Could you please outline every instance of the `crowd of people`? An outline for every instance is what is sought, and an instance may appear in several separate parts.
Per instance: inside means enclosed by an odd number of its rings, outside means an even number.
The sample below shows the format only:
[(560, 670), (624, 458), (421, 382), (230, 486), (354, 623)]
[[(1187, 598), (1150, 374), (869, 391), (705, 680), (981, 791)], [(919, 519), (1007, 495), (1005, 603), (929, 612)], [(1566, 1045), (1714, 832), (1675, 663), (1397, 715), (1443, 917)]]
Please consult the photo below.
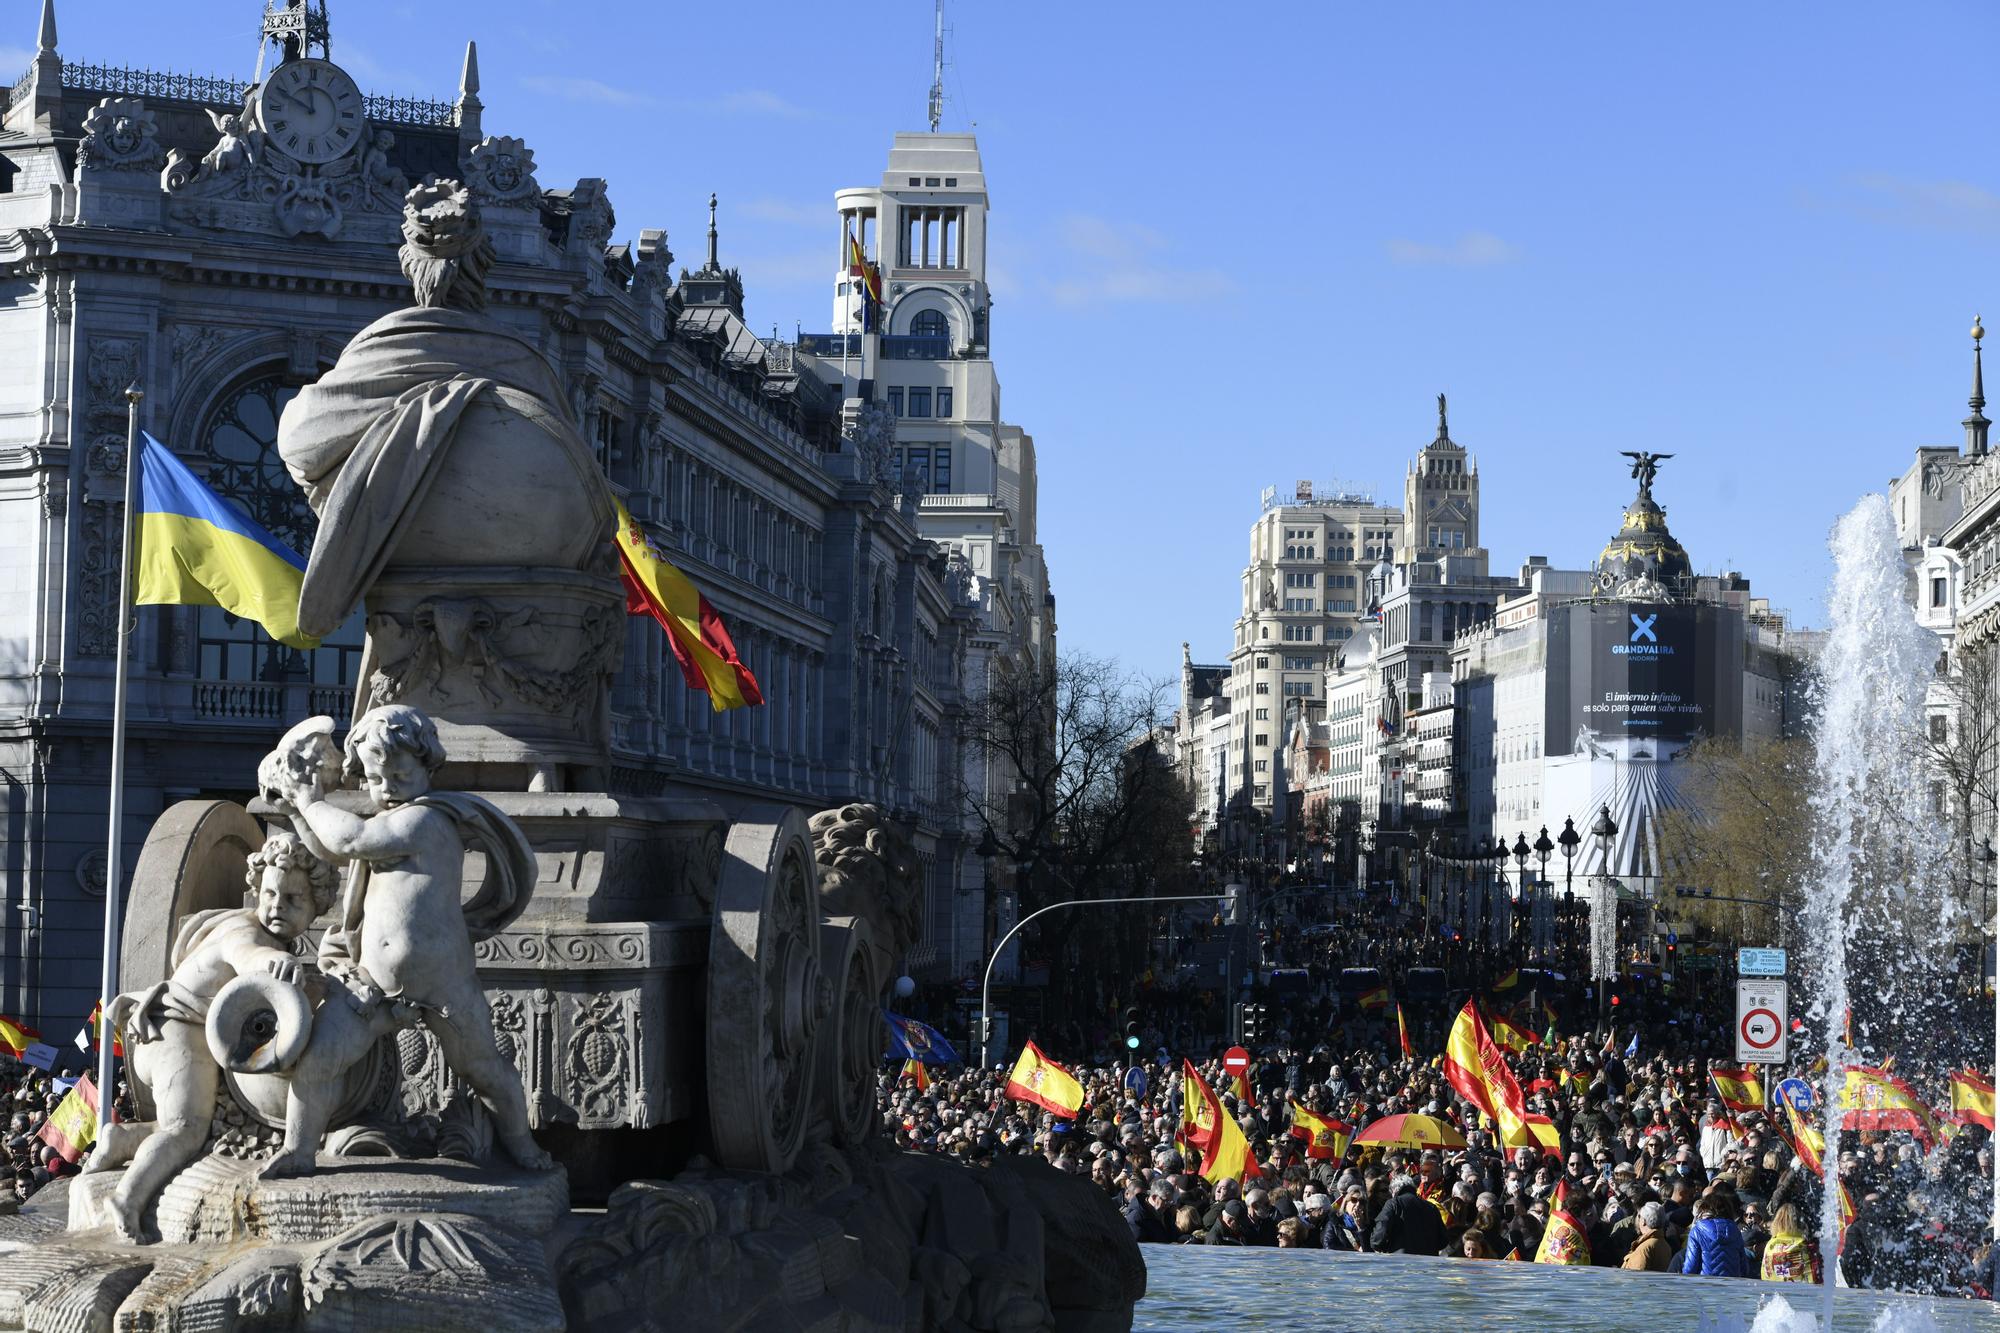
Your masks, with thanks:
[[(1109, 1022), (1083, 1030), (1082, 1059), (1069, 1066), (1085, 1093), (1073, 1119), (1006, 1096), (1007, 1069), (938, 1068), (923, 1090), (892, 1066), (883, 1073), (879, 1099), (887, 1128), (904, 1148), (951, 1154), (977, 1164), (1001, 1153), (1039, 1153), (1060, 1170), (1088, 1176), (1120, 1207), (1139, 1241), (1411, 1253), (1455, 1258), (1534, 1260), (1559, 1205), (1587, 1243), (1588, 1263), (1633, 1269), (1816, 1282), (1830, 1256), (1821, 1240), (1823, 1181), (1801, 1161), (1779, 1113), (1727, 1110), (1710, 1081), (1709, 1060), (1724, 1053), (1720, 1024), (1689, 1002), (1636, 988), (1619, 1006), (1637, 1025), (1561, 1035), (1554, 1026), (1509, 1061), (1531, 1113), (1549, 1117), (1559, 1146), (1506, 1148), (1441, 1071), (1445, 1019), (1410, 1016), (1414, 1049), (1406, 1058), (1391, 1010), (1362, 1008), (1332, 986), (1315, 986), (1279, 1005), (1269, 1048), (1256, 1052), (1240, 1098), (1220, 1062), (1220, 1042), (1192, 1052), (1169, 1045), (1179, 1011), (1142, 1033), (1143, 1062), (1121, 1063)], [(1988, 1241), (1992, 1164), (1988, 1131), (1968, 1124), (1930, 1151), (1905, 1132), (1846, 1131), (1837, 1169), (1856, 1210), (1834, 1249), (1849, 1284), (1976, 1296), (1993, 1293), (2000, 1254)], [(1338, 1156), (1320, 1156), (1294, 1129), (1293, 1105), (1357, 1130), (1402, 1112), (1434, 1116), (1462, 1132), (1464, 1147), (1410, 1149), (1350, 1142)], [(1253, 1171), (1211, 1180), (1182, 1131), (1184, 1053), (1245, 1134)], [(1052, 1059), (1080, 1053), (1036, 1037)], [(1448, 1014), (1464, 992), (1433, 1008)]]
[(0, 1115), (5, 1117), (4, 1159), (0, 1159), (0, 1169), (5, 1171), (5, 1185), (0, 1187), (0, 1214), (13, 1212), (50, 1181), (77, 1173), (79, 1167), (67, 1161), (40, 1134), (48, 1119), (65, 1097), (67, 1088), (59, 1085), (53, 1075), (0, 1054), (0, 1095)]

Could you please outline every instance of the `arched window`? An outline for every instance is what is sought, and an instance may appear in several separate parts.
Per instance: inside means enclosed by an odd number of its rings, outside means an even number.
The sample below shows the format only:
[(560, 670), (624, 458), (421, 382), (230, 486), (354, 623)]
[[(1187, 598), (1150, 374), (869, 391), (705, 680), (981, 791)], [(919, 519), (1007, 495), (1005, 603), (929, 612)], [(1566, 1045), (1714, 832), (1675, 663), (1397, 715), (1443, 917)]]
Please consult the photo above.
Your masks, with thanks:
[[(278, 417), (299, 390), (274, 373), (241, 382), (220, 399), (201, 431), (200, 441), (210, 463), (206, 481), (219, 496), (240, 508), (302, 556), (309, 555), (317, 524), (301, 489), (291, 479), (276, 451)], [(315, 685), (353, 687), (364, 636), (364, 617), (358, 612), (315, 651), (303, 653), (274, 642), (259, 626), (210, 606), (199, 608), (197, 674), (204, 679), (279, 681), (302, 674)]]
[(914, 316), (911, 326), (912, 336), (945, 338), (949, 336), (949, 327), (945, 316), (940, 310), (924, 310)]

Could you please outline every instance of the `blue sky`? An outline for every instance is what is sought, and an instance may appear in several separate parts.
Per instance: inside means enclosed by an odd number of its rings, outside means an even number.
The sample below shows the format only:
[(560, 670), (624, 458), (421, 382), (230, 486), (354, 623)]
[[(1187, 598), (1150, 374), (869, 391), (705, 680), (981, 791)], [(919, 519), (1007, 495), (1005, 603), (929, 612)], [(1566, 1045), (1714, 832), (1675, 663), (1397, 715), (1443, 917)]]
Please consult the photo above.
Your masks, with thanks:
[[(1040, 448), (1042, 534), (1056, 582), (1062, 640), (1156, 675), (1175, 670), (1181, 639), (1210, 661), (1225, 655), (1260, 488), (1336, 478), (1399, 497), (1403, 462), (1433, 434), (1435, 393), (1451, 395), (1453, 435), (1478, 455), (1495, 568), (1541, 553), (1566, 566), (1590, 560), (1632, 489), (1620, 449), (1671, 452), (1656, 491), (1699, 569), (1735, 568), (1803, 621), (1822, 624), (1826, 533), (1837, 514), (1906, 465), (1913, 446), (1960, 438), (1975, 310), (2000, 318), (2000, 208), (1987, 71), (1996, 11), (1977, 4), (1132, 5), (963, 0), (951, 4), (946, 129), (977, 128), (993, 198), (994, 340), (1008, 416), (1033, 432)], [(333, 0), (334, 55), (371, 91), (449, 96), (467, 37), (479, 40), (488, 130), (528, 140), (544, 186), (607, 177), (623, 240), (662, 225), (683, 262), (699, 262), (708, 192), (721, 194), (724, 260), (743, 268), (753, 326), (822, 329), (830, 320), (834, 189), (878, 180), (893, 131), (921, 128), (931, 55), (927, 0), (843, 4), (403, 3)], [(66, 57), (248, 76), (255, 53), (259, 0), (57, 0)], [(0, 62), (25, 64), (39, 0), (8, 0)]]

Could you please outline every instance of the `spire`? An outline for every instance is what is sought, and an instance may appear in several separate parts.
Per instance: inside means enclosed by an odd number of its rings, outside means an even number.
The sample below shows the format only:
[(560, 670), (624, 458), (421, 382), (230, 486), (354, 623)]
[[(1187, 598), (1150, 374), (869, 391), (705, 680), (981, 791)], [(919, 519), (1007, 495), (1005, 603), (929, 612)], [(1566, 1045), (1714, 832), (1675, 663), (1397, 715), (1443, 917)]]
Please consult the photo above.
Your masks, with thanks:
[(468, 39), (459, 89), (462, 100), (470, 98), (475, 100), (480, 89), (476, 41)]
[(1976, 315), (1971, 334), (1974, 341), (1974, 370), (1972, 392), (1969, 400), (1970, 414), (1962, 424), (1966, 431), (1966, 457), (1984, 456), (1987, 452), (1989, 420), (1984, 417), (1983, 370), (1981, 352), (1981, 341), (1984, 332), (1980, 317)]
[(457, 124), (462, 157), (483, 138), (483, 104), (479, 96), (480, 85), (476, 41), (467, 40), (458, 96), (456, 104)]
[(711, 271), (719, 271), (718, 232), (716, 220), (717, 210), (717, 196), (712, 191), (709, 203), (709, 223), (707, 232), (708, 248), (706, 268)]
[(41, 12), (38, 45), (39, 52), (54, 54), (57, 48), (57, 30), (54, 0), (43, 0)]

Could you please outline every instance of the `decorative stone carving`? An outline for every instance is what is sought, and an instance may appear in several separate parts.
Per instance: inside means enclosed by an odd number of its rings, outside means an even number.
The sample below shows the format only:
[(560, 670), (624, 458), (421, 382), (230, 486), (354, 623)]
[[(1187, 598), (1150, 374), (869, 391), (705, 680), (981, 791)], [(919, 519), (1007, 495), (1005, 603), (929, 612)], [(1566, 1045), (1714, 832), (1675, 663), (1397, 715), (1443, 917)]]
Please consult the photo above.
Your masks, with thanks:
[(357, 709), (396, 699), (433, 715), (455, 762), (483, 765), (486, 783), (557, 791), (608, 760), (608, 686), (624, 642), (623, 596), (609, 547), (614, 509), (593, 452), (565, 409), (565, 390), (542, 353), (484, 314), (486, 272), (497, 257), (469, 192), (456, 182), (435, 180), (408, 192), (400, 260), (420, 303), (377, 321), (347, 346), (332, 370), (293, 399), (280, 422), (278, 451), (320, 518), (301, 594), (300, 620), (310, 633), (328, 633), (364, 598), (370, 614)]
[(535, 164), (533, 153), (521, 139), (511, 136), (488, 136), (475, 145), (466, 157), (466, 183), (474, 199), (484, 205), (520, 205), (539, 202), (540, 187), (533, 174)]
[(154, 114), (146, 109), (141, 98), (114, 97), (102, 100), (86, 114), (78, 150), (80, 164), (87, 169), (136, 170), (157, 170), (164, 161), (164, 151), (157, 137), (157, 124)]
[(178, 150), (169, 156), (161, 183), (169, 194), (168, 213), (175, 220), (217, 230), (268, 230), (284, 236), (319, 235), (333, 240), (354, 217), (372, 220), (375, 230), (386, 232), (397, 214), (408, 183), (388, 160), (395, 141), (392, 132), (370, 124), (344, 152), (325, 162), (308, 162), (281, 150), (271, 139), (253, 88), (239, 112), (206, 111), (218, 134), (217, 143), (197, 162)]
[(195, 371), (238, 331), (215, 325), (181, 323), (172, 326), (170, 337), (171, 360), (176, 380), (180, 381)]
[(117, 629), (118, 550), (123, 520), (122, 486), (127, 408), (123, 391), (140, 378), (145, 343), (137, 336), (94, 335), (87, 339), (85, 362), (85, 403), (77, 437), (91, 442), (84, 456), (77, 628), (79, 652), (92, 656), (108, 656), (114, 651)]
[(102, 898), (106, 890), (107, 872), (107, 856), (102, 848), (93, 848), (82, 855), (77, 861), (74, 874), (78, 887), (87, 897)]
[(848, 402), (843, 413), (842, 435), (852, 446), (861, 463), (860, 480), (876, 484), (895, 480), (895, 418), (884, 404), (856, 399)]

